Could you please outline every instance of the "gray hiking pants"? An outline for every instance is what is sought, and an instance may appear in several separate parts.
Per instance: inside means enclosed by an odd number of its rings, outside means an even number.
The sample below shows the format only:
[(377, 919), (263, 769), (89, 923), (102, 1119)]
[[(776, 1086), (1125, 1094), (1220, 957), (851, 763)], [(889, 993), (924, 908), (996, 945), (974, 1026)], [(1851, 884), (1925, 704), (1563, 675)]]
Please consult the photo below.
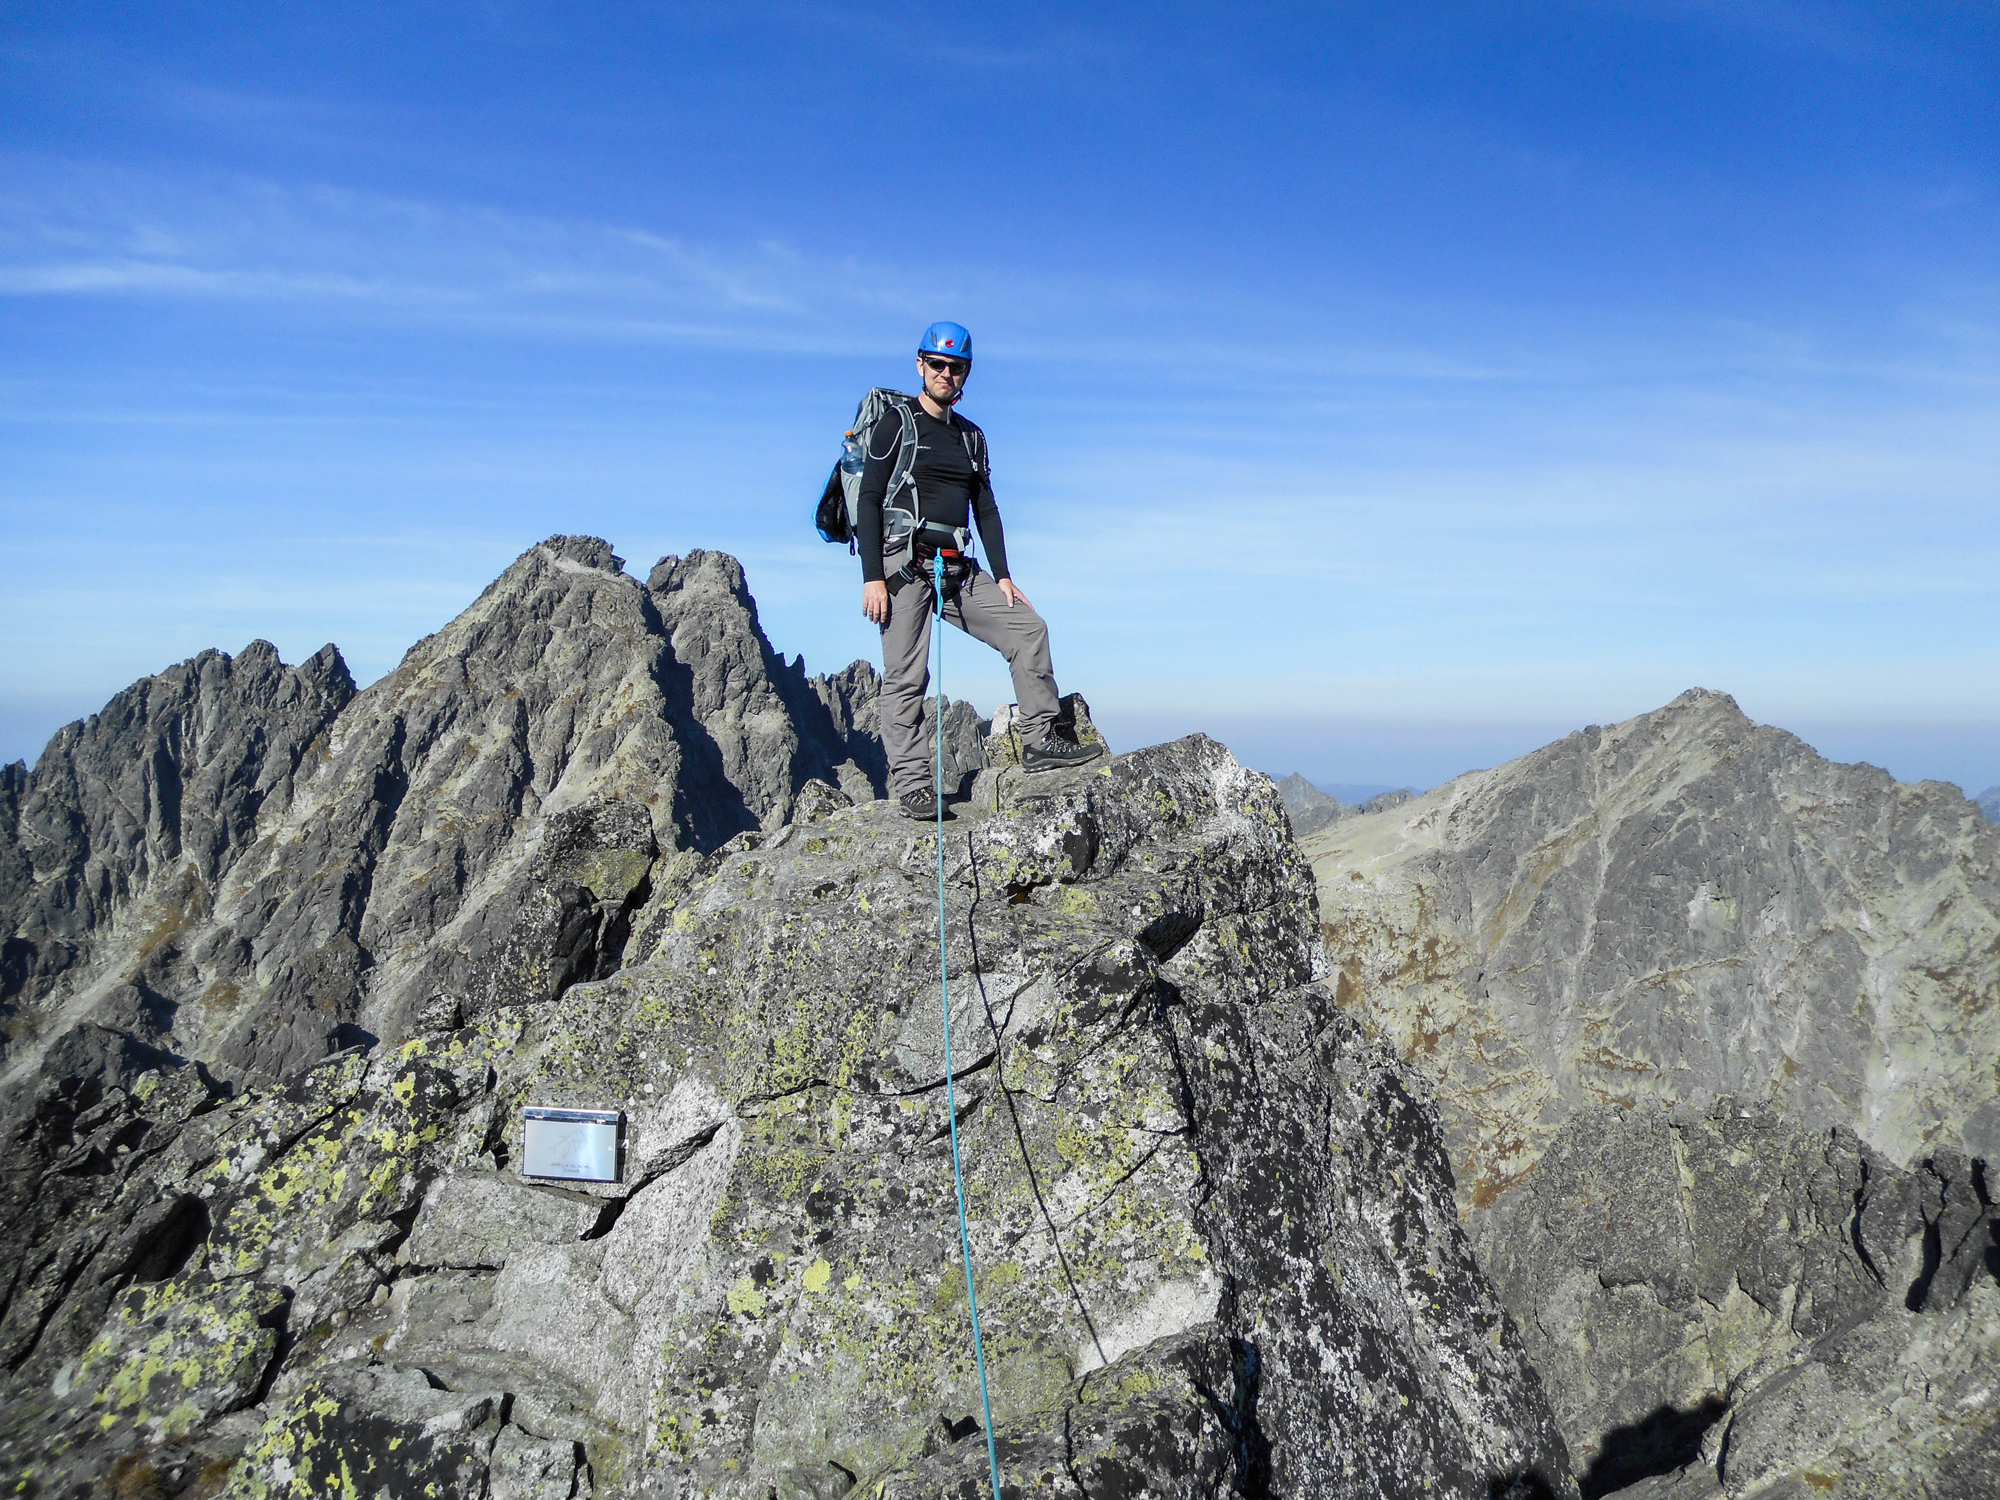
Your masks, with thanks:
[[(931, 582), (925, 577), (904, 586), (891, 597), (889, 621), (881, 627), (884, 672), (878, 722), (886, 753), (891, 798), (930, 787), (934, 773), (932, 747), (923, 733), (933, 610)], [(1025, 602), (1010, 606), (994, 579), (979, 569), (945, 602), (944, 619), (1001, 653), (1009, 663), (1020, 714), (1023, 743), (1042, 739), (1060, 709), (1045, 620)]]

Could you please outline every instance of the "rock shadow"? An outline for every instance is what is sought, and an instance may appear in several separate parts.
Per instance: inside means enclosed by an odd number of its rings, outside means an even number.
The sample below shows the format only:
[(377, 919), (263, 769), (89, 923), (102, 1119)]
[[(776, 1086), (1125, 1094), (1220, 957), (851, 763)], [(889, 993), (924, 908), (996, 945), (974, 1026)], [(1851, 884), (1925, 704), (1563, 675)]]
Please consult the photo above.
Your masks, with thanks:
[(330, 1056), (337, 1053), (357, 1048), (363, 1051), (369, 1051), (379, 1044), (380, 1036), (351, 1021), (338, 1024), (327, 1033), (326, 1054)]
[(1597, 1500), (1649, 1477), (1676, 1471), (1699, 1459), (1703, 1435), (1723, 1416), (1727, 1405), (1719, 1395), (1711, 1395), (1691, 1407), (1662, 1406), (1634, 1423), (1611, 1429), (1602, 1440), (1596, 1460), (1578, 1480), (1582, 1500)]

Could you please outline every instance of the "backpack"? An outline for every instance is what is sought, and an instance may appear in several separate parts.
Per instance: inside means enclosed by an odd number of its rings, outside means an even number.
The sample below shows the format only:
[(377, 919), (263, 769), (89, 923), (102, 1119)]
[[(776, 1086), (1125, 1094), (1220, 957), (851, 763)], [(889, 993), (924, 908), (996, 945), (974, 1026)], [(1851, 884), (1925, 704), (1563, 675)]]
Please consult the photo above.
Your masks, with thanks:
[[(848, 545), (851, 554), (858, 551), (858, 510), (863, 464), (877, 426), (892, 410), (900, 414), (900, 440), (883, 502), (885, 553), (892, 557), (908, 550), (907, 542), (919, 525), (919, 512), (913, 472), (916, 447), (915, 397), (877, 386), (863, 396), (843, 443), (843, 458), (835, 464), (816, 507), (815, 527), (825, 542)], [(969, 427), (962, 434), (978, 477), (989, 484), (984, 435)], [(969, 535), (960, 538), (962, 552), (969, 549)]]

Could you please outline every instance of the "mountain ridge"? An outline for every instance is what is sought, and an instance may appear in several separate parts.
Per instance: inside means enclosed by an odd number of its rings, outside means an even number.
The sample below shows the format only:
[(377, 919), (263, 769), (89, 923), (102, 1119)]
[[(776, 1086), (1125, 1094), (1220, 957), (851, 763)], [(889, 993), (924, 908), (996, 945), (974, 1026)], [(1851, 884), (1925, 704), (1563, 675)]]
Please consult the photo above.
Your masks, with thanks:
[(1787, 732), (1753, 724), (1726, 695), (1694, 689), (1653, 713), (1585, 730), (1375, 816), (1345, 819), (1306, 839), (1342, 1004), (1429, 1083), (1455, 1169), (1460, 1212), (1535, 1357), (1590, 1495), (1637, 1482), (1649, 1500), (1691, 1500), (1791, 1484), (1865, 1495), (1905, 1493), (1901, 1452), (1942, 1454), (1923, 1494), (1978, 1495), (1977, 1471), (2000, 1457), (1989, 1355), (2000, 1337), (2000, 1233), (1984, 1167), (2000, 1141), (2000, 832), (1948, 783), (1899, 784), (1875, 767), (1831, 764)]
[(1409, 788), (1367, 787), (1344, 787), (1340, 789), (1363, 793), (1350, 802), (1294, 772), (1275, 782), (1278, 792), (1287, 809), (1295, 836), (1302, 838), (1319, 831), (1346, 817), (1376, 813), (1400, 805), (1417, 794)]
[[(291, 668), (266, 644), (193, 658), (131, 687), (0, 778), (6, 1053), (0, 1208), (18, 1228), (0, 1253), (0, 1470), (23, 1479), (178, 1495), (317, 1493), (326, 1462), (463, 1497), (813, 1496), (975, 1492), (983, 1481), (942, 1181), (934, 843), (883, 802), (872, 667), (813, 677), (769, 645), (737, 561), (697, 549), (633, 578), (602, 539), (556, 536), (528, 550), (460, 615), (363, 690), (331, 647)], [(1994, 830), (1955, 790), (1831, 764), (1700, 690), (1648, 716), (1566, 737), (1510, 764), (1352, 809), (1295, 776), (1275, 786), (1202, 736), (1024, 779), (1001, 724), (949, 704), (945, 922), (979, 1254), (1008, 1480), (1062, 1494), (1622, 1495), (1628, 1500), (1898, 1492), (1910, 1464), (1935, 1500), (1970, 1500), (2000, 1449), (1990, 1386), (2000, 1334), (2000, 1229), (1985, 1181), (1981, 1080), (1996, 989)], [(521, 1106), (618, 1107), (628, 1166), (616, 1184), (559, 1185), (522, 1176)], [(1947, 1043), (1886, 1081), (1868, 1068), (1919, 1033)]]
[[(0, 1315), (0, 1475), (33, 1489), (306, 1498), (335, 1486), (504, 1500), (714, 1495), (749, 1500), (976, 1493), (986, 1468), (945, 1140), (962, 1138), (1002, 1473), (1011, 1487), (1065, 1496), (1576, 1494), (1551, 1407), (1453, 1212), (1449, 1172), (1415, 1080), (1339, 1011), (1325, 978), (1312, 883), (1271, 783), (1201, 735), (1031, 779), (970, 709), (947, 710), (950, 774), (970, 782), (944, 844), (879, 798), (864, 761), (876, 682), (866, 667), (812, 680), (763, 641), (733, 560), (694, 552), (633, 581), (595, 538), (552, 538), (327, 721), (299, 726), (301, 774), (231, 822), (218, 877), (132, 835), (80, 850), (60, 841), (61, 755), (37, 769), (35, 813), (10, 831), (24, 858), (123, 860), (130, 894), (96, 944), (39, 994), (48, 1025), (20, 1032), (7, 1084)], [(617, 1110), (624, 1166), (614, 1183), (525, 1176), (526, 1105)], [(946, 1114), (938, 944), (949, 961), (958, 1115)], [(143, 1042), (109, 1003), (127, 991), (178, 1005)], [(175, 880), (208, 893), (163, 935), (142, 907)], [(231, 974), (258, 987), (204, 1032), (199, 989)]]
[[(1609, 727), (1592, 726), (1495, 769), (1472, 772), (1382, 815), (1341, 823), (1306, 841), (1328, 906), (1329, 941), (1344, 954), (1352, 994), (1402, 997), (1380, 1012), (1407, 1056), (1421, 1042), (1439, 1079), (1460, 1078), (1495, 1147), (1461, 1187), (1471, 1208), (1503, 1191), (1550, 1128), (1535, 1123), (1552, 1088), (1578, 1100), (1642, 1097), (1650, 1079), (1687, 1074), (1689, 1087), (1660, 1085), (1675, 1101), (1776, 1090), (1803, 1103), (1801, 1122), (1845, 1123), (1897, 1160), (1938, 1137), (1980, 1156), (2000, 1155), (2000, 1037), (1983, 1039), (1965, 1023), (2000, 998), (1990, 948), (2000, 933), (2000, 891), (1992, 881), (2000, 835), (1950, 783), (1901, 784), (1874, 766), (1828, 763), (1790, 733), (1752, 723), (1727, 695), (1694, 688), (1661, 709)], [(1928, 1093), (1866, 1061), (1876, 1020), (1839, 1007), (1864, 982), (1881, 995), (1881, 1026), (1965, 1036), (1973, 1052), (1921, 1064), (1937, 1076)], [(1778, 1026), (1772, 999), (1804, 982), (1822, 997)], [(1477, 1037), (1529, 1036), (1546, 1052), (1481, 1054)], [(1937, 917), (1942, 947), (1906, 951), (1897, 934)], [(1555, 1017), (1583, 1013), (1592, 994), (1614, 1008), (1558, 1040)], [(1700, 1028), (1716, 1016), (1731, 1016), (1747, 1048)], [(1662, 1010), (1655, 1034), (1653, 994), (1662, 983), (1687, 1006)], [(1414, 968), (1403, 955), (1434, 936), (1440, 947)], [(1428, 1009), (1449, 1026), (1411, 1029)]]
[[(882, 794), (882, 757), (873, 726), (879, 679), (865, 662), (817, 679), (770, 649), (736, 560), (714, 552), (663, 559), (641, 584), (602, 539), (556, 536), (528, 550), (449, 625), (414, 644), (391, 673), (358, 691), (333, 647), (290, 669), (262, 642), (233, 659), (211, 651), (123, 691), (98, 715), (58, 732), (33, 771), (11, 767), (0, 790), (0, 887), (10, 927), (0, 971), (11, 1055), (21, 1026), (108, 1017), (144, 1040), (233, 1076), (278, 1080), (325, 1053), (330, 1041), (393, 1033), (437, 993), (490, 990), (494, 954), (539, 946), (558, 986), (613, 961), (619, 927), (643, 899), (644, 870), (660, 849), (710, 849), (787, 812), (807, 781), (826, 778), (856, 797)], [(620, 888), (600, 873), (545, 910), (526, 892), (546, 818), (607, 796), (646, 809), (651, 828), (622, 834), (637, 859)], [(979, 765), (984, 722), (965, 704), (947, 706), (948, 772), (962, 779)]]

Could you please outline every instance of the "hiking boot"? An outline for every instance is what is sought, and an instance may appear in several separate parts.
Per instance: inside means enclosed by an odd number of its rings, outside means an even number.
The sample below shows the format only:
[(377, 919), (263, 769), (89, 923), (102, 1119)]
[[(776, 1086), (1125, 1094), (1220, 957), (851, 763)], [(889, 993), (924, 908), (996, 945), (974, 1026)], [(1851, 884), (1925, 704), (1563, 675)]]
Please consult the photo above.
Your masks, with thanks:
[(1105, 751), (1102, 742), (1085, 745), (1078, 742), (1072, 731), (1057, 726), (1051, 728), (1040, 743), (1024, 745), (1022, 764), (1024, 772), (1032, 773), (1080, 766), (1096, 759)]
[[(933, 789), (926, 787), (905, 793), (898, 801), (905, 816), (913, 820), (929, 822), (938, 821), (940, 815), (938, 799)], [(947, 808), (943, 814), (943, 821), (954, 821), (953, 815)]]

